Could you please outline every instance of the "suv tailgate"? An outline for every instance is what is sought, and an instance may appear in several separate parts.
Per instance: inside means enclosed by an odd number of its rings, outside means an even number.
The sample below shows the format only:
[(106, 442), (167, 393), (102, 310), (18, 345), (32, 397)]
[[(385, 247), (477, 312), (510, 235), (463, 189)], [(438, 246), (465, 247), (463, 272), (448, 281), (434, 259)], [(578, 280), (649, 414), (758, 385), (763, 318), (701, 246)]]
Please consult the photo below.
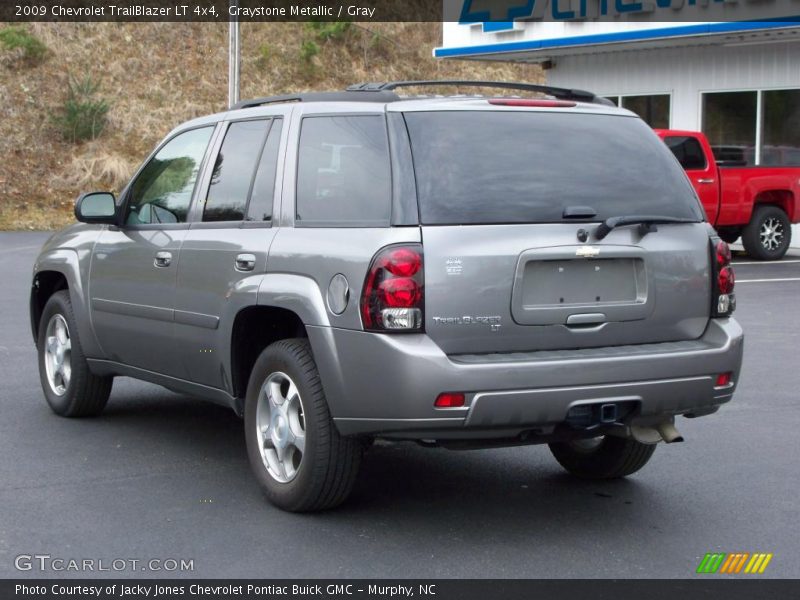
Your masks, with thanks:
[(579, 227), (573, 224), (533, 225), (493, 225), (462, 227), (424, 227), (426, 303), (426, 332), (447, 353), (468, 353), (563, 349), (696, 339), (701, 336), (708, 322), (710, 302), (710, 264), (707, 227), (703, 224), (659, 225), (659, 231), (639, 239), (634, 227), (611, 232), (601, 243), (577, 244), (576, 232)]

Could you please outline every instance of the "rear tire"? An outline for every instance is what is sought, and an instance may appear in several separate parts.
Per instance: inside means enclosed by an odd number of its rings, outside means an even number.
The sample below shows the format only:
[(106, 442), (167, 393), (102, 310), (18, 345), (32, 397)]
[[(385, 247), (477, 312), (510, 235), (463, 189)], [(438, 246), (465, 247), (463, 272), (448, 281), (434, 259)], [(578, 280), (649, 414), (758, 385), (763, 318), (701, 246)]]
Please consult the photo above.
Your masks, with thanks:
[(84, 417), (97, 415), (102, 412), (108, 400), (113, 384), (113, 376), (94, 376), (90, 371), (79, 340), (77, 322), (74, 316), (68, 290), (62, 290), (53, 294), (46, 303), (39, 324), (37, 345), (40, 379), (45, 397), (52, 410), (58, 415), (66, 417)]
[(548, 444), (551, 452), (564, 469), (573, 475), (586, 479), (611, 479), (624, 477), (641, 469), (650, 459), (656, 448), (656, 444), (643, 444), (633, 439), (610, 436), (600, 438)]
[(779, 207), (772, 205), (760, 205), (755, 208), (750, 221), (743, 231), (742, 236), (742, 241), (745, 249), (750, 256), (758, 260), (780, 260), (788, 250), (791, 240), (791, 223), (785, 212)]
[(274, 343), (264, 350), (254, 364), (247, 389), (244, 416), (247, 451), (252, 469), (265, 495), (275, 506), (291, 512), (317, 511), (332, 508), (346, 500), (356, 480), (364, 448), (361, 439), (340, 436), (330, 415), (319, 375), (307, 339), (288, 339)]

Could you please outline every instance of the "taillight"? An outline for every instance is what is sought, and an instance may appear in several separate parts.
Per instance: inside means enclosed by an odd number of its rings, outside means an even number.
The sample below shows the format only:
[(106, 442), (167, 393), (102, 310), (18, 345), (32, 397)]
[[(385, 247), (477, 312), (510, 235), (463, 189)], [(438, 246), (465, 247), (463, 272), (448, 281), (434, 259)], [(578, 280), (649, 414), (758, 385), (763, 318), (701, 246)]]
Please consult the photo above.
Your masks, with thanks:
[(376, 254), (371, 263), (364, 284), (360, 305), (363, 324), (366, 330), (390, 332), (418, 332), (422, 330), (424, 300), (423, 253), (421, 244), (409, 244), (385, 247)]
[(731, 294), (733, 291), (735, 283), (735, 275), (731, 266), (725, 266), (721, 268), (717, 278), (718, 282), (719, 290), (722, 294)]
[(718, 240), (715, 246), (715, 252), (717, 264), (721, 266), (728, 265), (730, 264), (732, 257), (729, 245), (725, 242), (721, 240)]
[(712, 316), (717, 317), (729, 316), (735, 309), (735, 296), (734, 292), (735, 276), (731, 262), (731, 252), (727, 243), (714, 237), (711, 242), (712, 246), (713, 278)]

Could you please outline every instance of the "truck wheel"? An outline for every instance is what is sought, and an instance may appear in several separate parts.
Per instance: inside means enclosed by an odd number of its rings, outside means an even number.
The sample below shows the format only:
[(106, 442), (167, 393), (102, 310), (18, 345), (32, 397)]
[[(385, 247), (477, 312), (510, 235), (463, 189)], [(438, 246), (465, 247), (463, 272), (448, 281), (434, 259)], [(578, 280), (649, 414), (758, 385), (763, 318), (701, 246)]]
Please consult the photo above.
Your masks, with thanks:
[(791, 224), (785, 212), (779, 207), (772, 205), (760, 205), (754, 211), (750, 222), (744, 229), (742, 235), (742, 241), (745, 249), (750, 256), (758, 260), (778, 260), (784, 256), (789, 247), (791, 239)]
[(99, 377), (91, 373), (82, 350), (78, 334), (78, 329), (67, 290), (61, 290), (52, 295), (46, 303), (39, 323), (37, 346), (40, 378), (45, 397), (52, 410), (58, 415), (66, 417), (78, 417), (99, 415), (106, 405), (113, 383), (113, 377), (109, 376)]
[(251, 466), (259, 483), (270, 502), (285, 510), (296, 512), (323, 510), (339, 505), (347, 498), (356, 479), (363, 452), (363, 445), (359, 439), (340, 436), (331, 418), (318, 372), (308, 342), (303, 339), (288, 339), (274, 343), (264, 350), (253, 367), (247, 389), (244, 414), (247, 450)]
[(655, 444), (643, 444), (633, 439), (610, 436), (548, 444), (551, 452), (564, 469), (576, 476), (587, 479), (610, 479), (624, 477), (637, 471), (645, 465), (655, 451)]

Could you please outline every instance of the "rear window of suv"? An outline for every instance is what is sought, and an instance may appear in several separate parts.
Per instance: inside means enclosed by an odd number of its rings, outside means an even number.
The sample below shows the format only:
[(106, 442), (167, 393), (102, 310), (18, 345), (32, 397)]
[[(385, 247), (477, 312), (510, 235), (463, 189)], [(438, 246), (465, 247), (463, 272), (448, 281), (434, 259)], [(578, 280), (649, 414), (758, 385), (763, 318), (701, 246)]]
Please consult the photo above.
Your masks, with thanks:
[(473, 224), (562, 222), (564, 208), (571, 206), (591, 206), (597, 213), (597, 220), (624, 215), (657, 215), (702, 221), (703, 213), (685, 174), (664, 143), (640, 119), (609, 115), (546, 112), (441, 111), (405, 113), (411, 143), (422, 224)]

